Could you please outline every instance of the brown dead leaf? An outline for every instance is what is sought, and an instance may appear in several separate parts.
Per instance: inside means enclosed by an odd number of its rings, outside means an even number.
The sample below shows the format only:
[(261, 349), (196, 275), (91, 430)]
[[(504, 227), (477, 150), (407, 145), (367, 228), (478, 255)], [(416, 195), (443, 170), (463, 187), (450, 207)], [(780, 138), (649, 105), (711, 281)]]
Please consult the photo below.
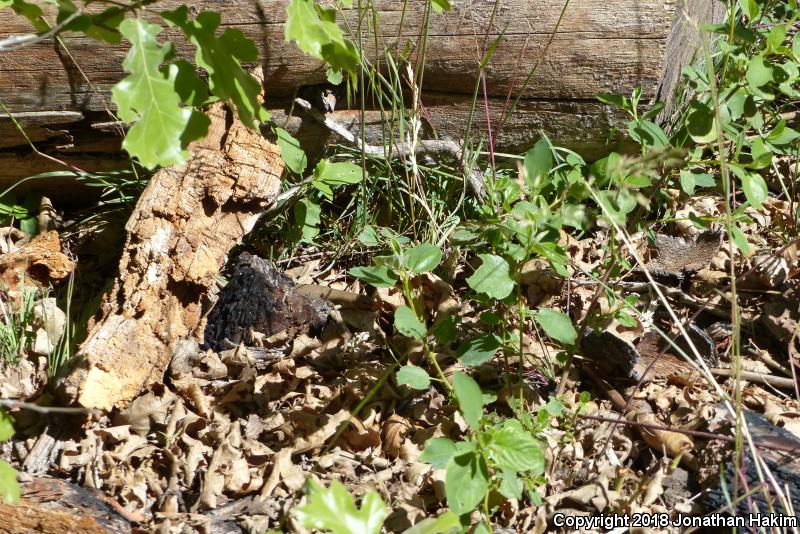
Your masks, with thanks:
[(402, 446), (406, 435), (412, 428), (411, 424), (408, 420), (397, 414), (392, 414), (385, 422), (383, 426), (383, 450), (390, 458), (396, 458), (400, 456)]

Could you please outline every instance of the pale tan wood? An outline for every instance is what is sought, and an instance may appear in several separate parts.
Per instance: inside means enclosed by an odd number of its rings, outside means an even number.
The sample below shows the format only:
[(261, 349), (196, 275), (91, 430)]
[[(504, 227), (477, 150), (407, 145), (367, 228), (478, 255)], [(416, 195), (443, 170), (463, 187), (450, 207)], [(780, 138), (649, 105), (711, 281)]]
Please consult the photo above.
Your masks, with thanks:
[(219, 102), (210, 108), (211, 125), (207, 139), (190, 145), (191, 157), (187, 164), (158, 171), (149, 182), (126, 226), (127, 237), (114, 288), (104, 297), (100, 318), (90, 330), (86, 340), (70, 363), (71, 370), (60, 385), (67, 398), (84, 406), (108, 410), (115, 406), (123, 406), (143, 388), (161, 379), (172, 354), (173, 344), (193, 332), (201, 320), (201, 300), (225, 261), (229, 250), (254, 226), (260, 214), (279, 193), (283, 165), (278, 148), (234, 118)]
[[(415, 69), (425, 69), (422, 102), (428, 113), (424, 117), (442, 138), (462, 139), (484, 48), (503, 34), (485, 72), (490, 117), (495, 125), (508, 97), (524, 97), (495, 145), (496, 151), (523, 152), (539, 139), (541, 129), (558, 143), (593, 159), (610, 150), (619, 137), (609, 138), (625, 118), (620, 112), (598, 104), (594, 97), (601, 92), (628, 92), (641, 84), (645, 98), (669, 98), (683, 64), (690, 58), (696, 44), (688, 19), (719, 20), (721, 9), (715, 0), (690, 0), (685, 9), (683, 0), (572, 0), (548, 50), (544, 49), (555, 29), (564, 3), (559, 0), (459, 0), (450, 12), (431, 14), (425, 62), (419, 62), (427, 1), (378, 0), (374, 3), (379, 26), (372, 29), (372, 16), (358, 18), (356, 9), (346, 9), (339, 22), (363, 46), (365, 55), (379, 66), (387, 49), (397, 58), (402, 50)], [(0, 93), (12, 112), (80, 112), (90, 121), (113, 121), (110, 89), (123, 75), (121, 67), (128, 45), (111, 46), (74, 35), (65, 36), (66, 51), (48, 41), (18, 52), (0, 54)], [(273, 109), (284, 105), (299, 86), (325, 81), (325, 65), (303, 54), (295, 45), (284, 42), (283, 29), (287, 0), (239, 0), (228, 2), (205, 0), (191, 5), (195, 14), (206, 8), (220, 11), (224, 27), (239, 28), (258, 45), (265, 79), (266, 104)], [(116, 150), (118, 142), (110, 133), (104, 138), (78, 124), (51, 124), (44, 120), (27, 123), (47, 151), (79, 159)], [(5, 12), (0, 24), (0, 37), (30, 31), (28, 22)], [(0, 145), (10, 151), (25, 145), (23, 139), (0, 118), (0, 133), (8, 134)], [(0, 167), (0, 185), (30, 174), (15, 161), (6, 168)], [(164, 30), (162, 40), (173, 38), (180, 56), (191, 57), (194, 49), (172, 29)], [(482, 93), (471, 134), (484, 137), (487, 128)], [(150, 7), (150, 18), (157, 19), (155, 11), (176, 8), (181, 0), (162, 0)], [(526, 76), (538, 62), (538, 69), (527, 87), (522, 87)]]

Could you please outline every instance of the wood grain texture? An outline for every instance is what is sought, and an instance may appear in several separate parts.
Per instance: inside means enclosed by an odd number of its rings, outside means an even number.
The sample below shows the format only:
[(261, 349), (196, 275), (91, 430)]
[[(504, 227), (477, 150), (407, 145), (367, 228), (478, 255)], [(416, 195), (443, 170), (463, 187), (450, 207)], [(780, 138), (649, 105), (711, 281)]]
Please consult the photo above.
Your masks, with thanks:
[[(565, 4), (559, 0), (470, 0), (455, 2), (451, 12), (431, 13), (427, 41), (422, 40), (427, 1), (378, 0), (374, 2), (377, 28), (371, 14), (359, 17), (356, 9), (345, 9), (339, 22), (362, 47), (366, 58), (383, 67), (387, 51), (397, 58), (401, 56), (424, 74), (422, 102), (430, 125), (441, 138), (460, 139), (465, 133), (483, 51), (497, 39), (498, 44), (485, 70), (487, 106), (481, 93), (471, 135), (485, 135), (487, 128), (484, 108), (488, 107), (492, 125), (496, 125), (508, 98), (523, 97), (494, 147), (501, 151), (522, 151), (535, 144), (543, 130), (556, 142), (593, 159), (608, 151), (619, 138), (609, 138), (625, 117), (594, 100), (597, 93), (629, 91), (641, 84), (646, 98), (670, 96), (683, 63), (690, 58), (694, 43), (686, 17), (707, 20), (717, 16), (716, 0), (690, 0), (685, 11), (680, 0), (571, 0), (550, 47), (545, 49)], [(118, 142), (110, 132), (102, 136), (86, 129), (86, 122), (111, 120), (110, 88), (124, 75), (121, 67), (128, 45), (111, 46), (76, 35), (65, 36), (66, 49), (47, 41), (17, 52), (0, 54), (0, 93), (13, 113), (43, 114), (27, 116), (27, 127), (47, 151), (78, 158), (115, 151)], [(259, 45), (267, 108), (280, 109), (299, 87), (325, 81), (325, 65), (304, 55), (295, 45), (284, 42), (283, 33), (287, 0), (203, 0), (190, 6), (193, 16), (203, 10), (218, 10), (225, 27), (237, 28)], [(25, 141), (8, 120), (0, 117), (0, 155), (25, 146)], [(31, 31), (26, 20), (5, 13), (0, 23), (0, 37)], [(161, 40), (174, 39), (179, 57), (193, 57), (193, 47), (172, 28), (161, 33)], [(0, 168), (0, 185), (27, 175), (17, 159)], [(148, 16), (157, 20), (156, 10), (172, 9), (183, 3), (179, 0), (162, 0), (151, 6)], [(82, 113), (85, 122), (65, 122), (70, 115), (56, 117), (53, 112)], [(523, 83), (535, 65), (539, 65), (527, 86)]]
[[(431, 14), (425, 65), (426, 85), (441, 92), (472, 94), (484, 47), (503, 34), (486, 71), (489, 96), (505, 96), (510, 90), (519, 93), (528, 71), (541, 60), (537, 74), (522, 93), (524, 97), (561, 99), (592, 98), (599, 92), (628, 91), (639, 83), (652, 92), (660, 78), (667, 38), (677, 9), (675, 0), (586, 0), (571, 2), (550, 48), (542, 61), (543, 48), (556, 27), (563, 3), (551, 0), (505, 0), (500, 3), (490, 28), (489, 23), (495, 2), (491, 0), (456, 1), (451, 12)], [(125, 45), (112, 47), (78, 35), (65, 38), (69, 55), (48, 43), (0, 56), (0, 90), (12, 99), (6, 103), (14, 111), (61, 110), (67, 109), (102, 110), (109, 105), (108, 90), (122, 75), (121, 64), (127, 49)], [(220, 11), (224, 27), (236, 27), (260, 46), (267, 98), (290, 95), (297, 86), (322, 82), (325, 78), (325, 65), (304, 55), (296, 46), (284, 43), (283, 30), (287, 1), (245, 0), (227, 2), (208, 0), (192, 5), (194, 14), (204, 9)], [(380, 62), (384, 50), (392, 50), (395, 57), (408, 46), (406, 56), (416, 64), (427, 3), (421, 0), (409, 0), (405, 14), (401, 0), (380, 0), (375, 3), (379, 24), (377, 31), (368, 25), (372, 17), (361, 17), (361, 29), (356, 8), (344, 11), (343, 27), (350, 29), (370, 60)], [(0, 34), (16, 34), (30, 31), (26, 20), (13, 16), (0, 22)], [(163, 39), (173, 38), (180, 56), (192, 57), (193, 47), (173, 29), (163, 32)], [(180, 0), (164, 0), (152, 6), (162, 11), (182, 5)]]

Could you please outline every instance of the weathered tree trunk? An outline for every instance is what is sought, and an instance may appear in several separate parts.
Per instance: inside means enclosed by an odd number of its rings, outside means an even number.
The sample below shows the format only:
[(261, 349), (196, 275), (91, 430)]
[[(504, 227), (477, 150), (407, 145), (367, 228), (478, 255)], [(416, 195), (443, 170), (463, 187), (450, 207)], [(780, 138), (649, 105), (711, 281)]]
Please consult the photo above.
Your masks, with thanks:
[[(488, 130), (486, 108), (491, 126), (495, 130), (509, 98), (522, 97), (520, 104), (494, 142), (496, 150), (521, 151), (534, 144), (543, 129), (558, 144), (578, 150), (589, 158), (598, 156), (616, 140), (611, 132), (622, 119), (619, 113), (594, 101), (596, 94), (606, 92), (628, 93), (640, 84), (646, 98), (670, 99), (681, 68), (694, 52), (696, 33), (686, 19), (717, 21), (725, 5), (715, 0), (688, 0), (688, 12), (681, 0), (573, 0), (567, 5), (562, 22), (557, 24), (565, 1), (543, 0), (501, 0), (495, 8), (495, 0), (456, 1), (451, 12), (431, 13), (424, 63), (421, 59), (421, 39), (427, 11), (427, 0), (376, 0), (379, 28), (367, 28), (355, 9), (345, 10), (346, 25), (356, 33), (366, 56), (381, 66), (384, 50), (390, 50), (397, 59), (408, 46), (406, 57), (415, 69), (424, 71), (423, 103), (424, 117), (438, 136), (462, 139), (469, 117), (484, 49), (503, 34), (485, 70), (485, 105), (482, 85), (472, 124), (471, 135), (481, 135)], [(109, 123), (110, 89), (122, 76), (121, 63), (127, 46), (114, 47), (77, 36), (66, 36), (68, 52), (48, 41), (18, 52), (0, 54), (0, 91), (8, 108), (17, 114), (38, 146), (85, 170), (101, 170), (123, 165), (112, 157), (119, 152), (119, 139), (99, 123)], [(193, 4), (192, 9), (221, 11), (223, 25), (239, 28), (260, 46), (268, 108), (283, 108), (297, 87), (325, 81), (325, 65), (302, 54), (295, 45), (283, 42), (286, 0), (243, 0), (232, 2), (206, 0)], [(7, 117), (0, 116), (0, 185), (53, 167), (53, 162), (18, 152), (26, 144)], [(3, 12), (0, 36), (31, 31), (27, 22)], [(184, 37), (175, 39), (179, 54), (187, 58), (194, 53)], [(182, 0), (161, 0), (149, 9), (173, 9)], [(337, 112), (342, 120), (358, 116), (346, 110)], [(367, 122), (375, 123), (379, 112), (367, 113)], [(164, 39), (177, 36), (172, 29), (164, 33)], [(539, 65), (527, 86), (524, 80)]]
[(90, 331), (62, 385), (68, 397), (84, 406), (107, 409), (127, 403), (145, 386), (161, 380), (172, 353), (172, 344), (193, 332), (201, 322), (201, 300), (225, 261), (228, 252), (255, 224), (259, 215), (278, 195), (283, 167), (279, 149), (256, 132), (249, 130), (221, 104), (214, 104), (209, 112), (211, 123), (208, 138), (190, 145), (191, 158), (184, 167), (163, 169), (151, 179), (126, 226), (127, 238), (114, 288), (104, 299), (101, 317)]

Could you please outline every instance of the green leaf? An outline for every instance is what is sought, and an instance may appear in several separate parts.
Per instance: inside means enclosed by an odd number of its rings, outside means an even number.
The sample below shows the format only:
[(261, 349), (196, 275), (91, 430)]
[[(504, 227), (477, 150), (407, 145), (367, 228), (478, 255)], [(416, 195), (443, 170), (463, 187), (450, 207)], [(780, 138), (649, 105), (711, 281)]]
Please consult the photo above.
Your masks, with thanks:
[(407, 306), (401, 306), (395, 311), (394, 320), (394, 325), (398, 332), (405, 336), (420, 340), (424, 339), (427, 333), (426, 327), (417, 317), (415, 312)]
[(746, 166), (752, 169), (762, 169), (767, 167), (771, 164), (773, 155), (772, 152), (763, 139), (757, 138), (752, 141), (750, 146), (751, 150), (752, 162)]
[(14, 435), (13, 418), (4, 411), (0, 410), (0, 443), (9, 439)]
[(438, 319), (431, 329), (431, 333), (435, 336), (437, 343), (444, 345), (451, 343), (457, 339), (459, 334), (458, 325), (458, 316), (454, 315), (450, 315), (443, 318)]
[(551, 338), (565, 345), (575, 345), (577, 338), (577, 333), (573, 326), (569, 317), (560, 311), (548, 309), (541, 309), (535, 316), (537, 321)]
[(773, 71), (772, 66), (768, 64), (763, 56), (756, 56), (749, 61), (745, 77), (748, 83), (750, 91), (759, 96), (770, 99), (775, 97), (766, 92), (762, 89), (773, 80)]
[(716, 121), (713, 111), (706, 105), (696, 101), (692, 101), (690, 105), (690, 112), (687, 118), (687, 129), (689, 134), (694, 141), (698, 143), (705, 144), (711, 143), (717, 139)]
[(757, 20), (759, 17), (760, 10), (756, 0), (737, 0), (741, 10), (748, 18), (750, 22)]
[(9, 2), (5, 0), (4, 6), (11, 5), (12, 10), (19, 15), (27, 18), (36, 30), (38, 32), (46, 32), (51, 29), (51, 27), (44, 18), (42, 9), (38, 5), (22, 0), (12, 0)]
[[(121, 7), (113, 6), (93, 15), (85, 13), (75, 16), (79, 8), (70, 0), (57, 0), (59, 10), (55, 23), (63, 26), (61, 32), (80, 32), (91, 38), (114, 44), (120, 43), (121, 37), (117, 29), (124, 18), (125, 12)], [(67, 25), (63, 24), (68, 18), (72, 19)]]
[(565, 407), (564, 403), (556, 397), (551, 397), (548, 402), (543, 408), (549, 415), (556, 417), (560, 417), (564, 414)]
[(514, 282), (509, 275), (510, 269), (509, 265), (505, 259), (499, 256), (488, 254), (479, 254), (482, 263), (475, 273), (466, 280), (469, 286), (477, 292), (485, 294), (491, 298), (499, 299), (503, 299), (510, 295), (514, 287)]
[(301, 236), (300, 241), (308, 243), (313, 243), (314, 238), (319, 234), (319, 225), (321, 221), (321, 209), (320, 205), (307, 198), (297, 201), (294, 207), (294, 212), (295, 222), (300, 230)]
[(767, 37), (767, 45), (770, 50), (774, 51), (782, 47), (787, 35), (787, 25), (776, 25), (771, 28), (769, 33)]
[(334, 70), (329, 67), (326, 72), (326, 78), (328, 82), (333, 85), (338, 85), (342, 83), (343, 79), (343, 75), (341, 70)]
[(508, 499), (522, 499), (523, 487), (522, 482), (515, 472), (502, 470), (498, 476), (501, 482), (498, 491)]
[(428, 518), (421, 521), (415, 525), (405, 530), (402, 534), (443, 534), (448, 533), (452, 530), (461, 531), (461, 525), (458, 516), (450, 511), (448, 511), (435, 518)]
[(345, 71), (353, 75), (360, 60), (358, 52), (354, 44), (345, 38), (343, 32), (335, 22), (335, 11), (318, 7), (314, 0), (292, 0), (287, 7), (287, 18), (284, 30), (285, 42), (295, 41), (298, 47), (307, 54), (327, 62), (332, 70)]
[(766, 137), (766, 141), (774, 145), (786, 145), (791, 143), (800, 137), (800, 133), (799, 133), (786, 125), (786, 122), (783, 118)]
[(669, 141), (663, 130), (656, 124), (648, 120), (629, 121), (629, 134), (633, 140), (643, 146), (657, 148), (662, 148), (668, 145)]
[(455, 454), (457, 450), (454, 442), (447, 438), (432, 438), (426, 441), (423, 452), (419, 458), (421, 462), (427, 463), (438, 469), (444, 469), (447, 465), (449, 461)]
[(747, 200), (757, 209), (762, 209), (763, 203), (768, 198), (768, 191), (767, 184), (759, 174), (747, 172), (742, 178), (742, 184)]
[(4, 501), (9, 504), (14, 504), (20, 501), (20, 491), (17, 479), (17, 473), (11, 465), (0, 459), (0, 500)]
[(657, 101), (651, 109), (641, 115), (641, 119), (646, 120), (652, 119), (658, 116), (659, 113), (663, 110), (665, 106), (665, 102), (661, 101)]
[(29, 234), (30, 235), (34, 235), (38, 234), (38, 220), (34, 217), (29, 217), (24, 219), (19, 220), (20, 230)]
[(174, 87), (182, 102), (193, 107), (199, 107), (205, 105), (209, 100), (208, 89), (206, 83), (201, 80), (192, 64), (185, 60), (178, 60), (168, 66), (167, 74), (170, 76), (170, 69), (176, 69), (177, 71), (174, 77)]
[(800, 58), (800, 32), (799, 32), (794, 35), (792, 45), (792, 49), (795, 55), (799, 60)]
[(601, 102), (610, 105), (614, 106), (627, 111), (631, 111), (631, 105), (630, 100), (626, 97), (622, 95), (616, 94), (599, 94), (596, 98)]
[(361, 167), (349, 162), (342, 162), (332, 163), (326, 160), (321, 160), (314, 169), (314, 181), (324, 183), (332, 187), (342, 185), (359, 183), (363, 178), (363, 172)]
[(174, 79), (178, 73), (177, 69), (169, 69), (169, 79), (158, 68), (172, 52), (172, 46), (158, 44), (155, 38), (163, 29), (159, 26), (134, 17), (121, 22), (120, 31), (132, 45), (122, 66), (129, 74), (114, 86), (111, 98), (116, 105), (118, 116), (124, 121), (133, 124), (126, 136), (122, 146), (132, 157), (136, 157), (145, 168), (152, 169), (158, 166), (179, 165), (186, 161), (188, 154), (183, 148), (181, 141), (193, 112), (180, 106), (180, 98), (174, 87)]
[(379, 534), (386, 514), (384, 502), (376, 492), (370, 491), (363, 497), (360, 510), (356, 508), (353, 498), (342, 484), (337, 481), (333, 481), (327, 490), (314, 480), (309, 480), (307, 484), (308, 490), (308, 503), (295, 509), (294, 514), (299, 523), (305, 527), (311, 529), (327, 530), (335, 534), (350, 534), (357, 532), (367, 534)]
[(741, 252), (746, 256), (750, 254), (750, 247), (746, 237), (738, 226), (731, 226), (731, 238), (734, 243)]
[(502, 340), (497, 336), (493, 334), (487, 334), (468, 340), (461, 344), (457, 350), (456, 355), (464, 366), (478, 366), (490, 360), (496, 353), (502, 345)]
[(488, 471), (483, 457), (472, 452), (452, 457), (448, 464), (445, 477), (445, 491), (449, 508), (457, 515), (464, 515), (475, 509), (482, 501), (489, 487)]
[(544, 456), (542, 446), (531, 434), (524, 430), (520, 422), (515, 419), (507, 419), (500, 428), (495, 429), (488, 433), (489, 440), (486, 449), (489, 458), (503, 470), (520, 473), (527, 472), (538, 475), (544, 472)]
[(544, 138), (540, 138), (531, 150), (526, 153), (524, 161), (525, 176), (527, 185), (533, 189), (538, 189), (542, 180), (548, 176), (553, 166), (553, 156), (548, 141)]
[(682, 189), (688, 194), (690, 195), (694, 193), (695, 187), (713, 187), (716, 183), (713, 175), (697, 171), (680, 170), (680, 181)]
[(406, 268), (415, 273), (421, 273), (430, 272), (441, 262), (442, 254), (440, 248), (432, 244), (424, 243), (403, 251), (403, 263)]
[(397, 382), (401, 385), (407, 385), (414, 389), (421, 390), (425, 390), (430, 386), (431, 380), (427, 372), (423, 368), (413, 365), (405, 365), (398, 370), (397, 375)]
[(308, 162), (306, 154), (300, 146), (299, 141), (283, 128), (275, 127), (273, 130), (277, 137), (277, 143), (281, 151), (281, 157), (289, 169), (296, 174), (300, 175), (305, 171)]
[(195, 63), (208, 72), (211, 93), (235, 107), (242, 122), (249, 127), (255, 128), (258, 121), (269, 121), (269, 113), (260, 105), (261, 84), (250, 74), (242, 68), (241, 62), (252, 62), (258, 59), (258, 50), (253, 42), (239, 30), (234, 28), (226, 28), (219, 38), (215, 34), (221, 22), (221, 15), (216, 11), (201, 12), (193, 21), (188, 19), (188, 7), (184, 5), (175, 10), (162, 12), (162, 18), (170, 24), (181, 28), (188, 39), (196, 48)]
[(383, 288), (394, 287), (397, 282), (397, 277), (386, 265), (377, 265), (379, 266), (361, 267), (355, 267), (348, 270), (348, 273), (362, 281), (379, 288)]
[(483, 413), (483, 397), (479, 386), (470, 376), (460, 372), (456, 372), (453, 376), (453, 387), (455, 395), (459, 405), (460, 411), (471, 428), (476, 431), (480, 428), (479, 424)]
[(370, 225), (366, 225), (359, 234), (357, 238), (364, 246), (371, 247), (377, 247), (380, 243), (380, 238), (374, 228)]
[(450, 11), (451, 9), (451, 5), (448, 0), (431, 0), (431, 4), (435, 12)]

